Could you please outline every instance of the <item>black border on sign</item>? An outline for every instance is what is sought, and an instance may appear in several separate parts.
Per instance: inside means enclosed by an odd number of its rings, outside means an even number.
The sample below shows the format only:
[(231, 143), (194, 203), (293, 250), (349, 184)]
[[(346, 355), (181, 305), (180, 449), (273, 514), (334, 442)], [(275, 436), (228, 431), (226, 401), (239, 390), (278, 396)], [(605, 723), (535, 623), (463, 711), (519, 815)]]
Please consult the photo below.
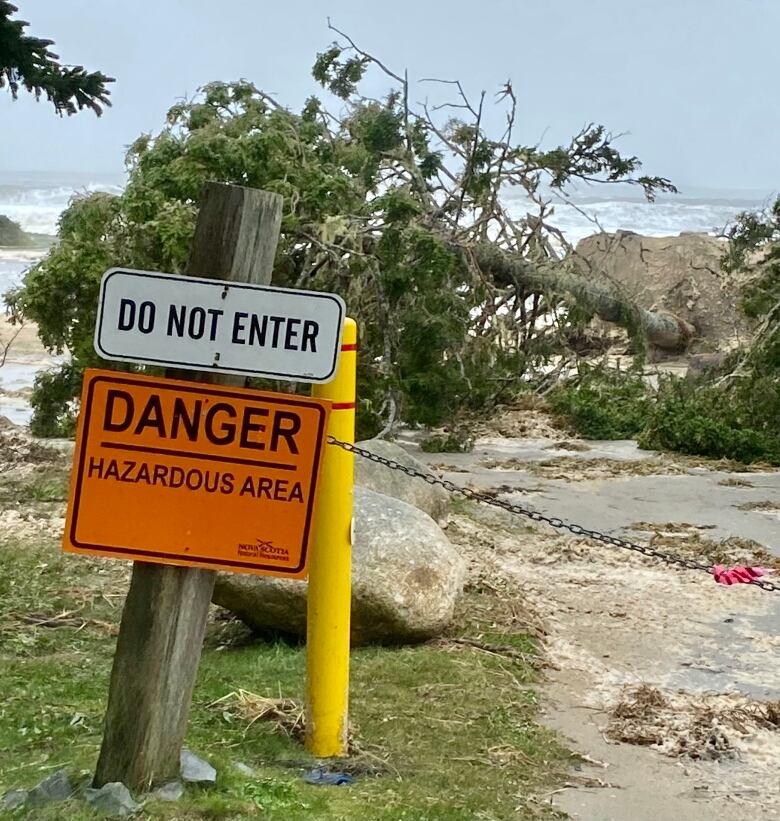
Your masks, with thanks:
[(214, 559), (205, 557), (176, 554), (111, 545), (86, 543), (76, 538), (89, 429), (92, 421), (91, 414), (95, 386), (100, 382), (153, 386), (168, 390), (225, 397), (247, 399), (246, 393), (205, 385), (193, 387), (177, 381), (171, 384), (171, 380), (138, 379), (128, 375), (106, 376), (100, 375), (90, 379), (85, 406), (81, 411), (84, 415), (84, 424), (81, 434), (81, 445), (79, 453), (79, 468), (74, 491), (70, 531), (70, 542), (75, 548), (87, 550), (107, 550), (117, 554), (126, 554), (128, 559), (148, 557), (169, 559), (182, 566), (181, 561), (224, 567), (228, 569), (243, 568), (249, 570), (267, 570), (277, 574), (298, 574), (305, 568), (318, 478), (317, 466), (321, 459), (322, 444), (324, 440), (325, 413), (321, 406), (294, 399), (280, 398), (272, 400), (262, 397), (260, 401), (312, 408), (316, 408), (319, 416), (318, 434), (313, 463), (313, 476), (310, 490), (302, 541), (300, 562), (293, 568), (287, 568), (276, 565)]
[(326, 383), (332, 379), (337, 367), (341, 341), (341, 329), (339, 332), (330, 369), (326, 375), (314, 378), (309, 376), (285, 372), (257, 371), (250, 368), (221, 368), (212, 364), (194, 363), (178, 360), (136, 356), (126, 356), (106, 351), (102, 344), (102, 336), (106, 285), (111, 277), (117, 274), (125, 274), (152, 279), (173, 280), (184, 279), (194, 285), (211, 285), (255, 291), (300, 295), (335, 302), (339, 311), (339, 329), (343, 327), (345, 309), (343, 301), (334, 294), (283, 288), (261, 286), (224, 280), (191, 277), (121, 268), (113, 268), (105, 273), (101, 282), (94, 346), (98, 354), (108, 360), (154, 364), (163, 366), (178, 367), (194, 370), (218, 373), (249, 375), (259, 377), (273, 377), (295, 381), (319, 383)]

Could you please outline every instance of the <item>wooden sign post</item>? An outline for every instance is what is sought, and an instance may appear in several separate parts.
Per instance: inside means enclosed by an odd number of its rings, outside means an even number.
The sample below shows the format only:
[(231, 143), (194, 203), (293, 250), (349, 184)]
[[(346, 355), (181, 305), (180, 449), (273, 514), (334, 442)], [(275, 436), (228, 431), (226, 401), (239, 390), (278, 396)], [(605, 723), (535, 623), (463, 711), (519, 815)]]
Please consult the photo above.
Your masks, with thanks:
[[(179, 776), (180, 758), (215, 578), (214, 570), (136, 562), (122, 617), (111, 678), (103, 741), (93, 785), (120, 781), (132, 790), (145, 791), (154, 784)], [(188, 274), (245, 283), (269, 284), (281, 223), (282, 198), (278, 195), (242, 187), (208, 183), (204, 192), (187, 270)], [(220, 385), (244, 386), (245, 377), (207, 374), (201, 380)], [(192, 378), (192, 373), (168, 372), (169, 377)]]

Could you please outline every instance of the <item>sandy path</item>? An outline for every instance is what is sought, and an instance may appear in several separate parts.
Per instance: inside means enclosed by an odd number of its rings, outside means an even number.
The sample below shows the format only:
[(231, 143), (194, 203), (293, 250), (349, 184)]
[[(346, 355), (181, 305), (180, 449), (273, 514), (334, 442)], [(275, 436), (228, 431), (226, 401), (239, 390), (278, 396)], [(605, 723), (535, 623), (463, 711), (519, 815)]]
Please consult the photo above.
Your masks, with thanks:
[[(576, 780), (600, 786), (572, 786), (550, 797), (556, 805), (580, 821), (696, 821), (716, 818), (730, 821), (780, 819), (780, 729), (731, 720), (745, 708), (780, 699), (780, 595), (744, 586), (727, 588), (716, 585), (708, 575), (679, 570), (628, 553), (540, 529), (533, 532), (507, 514), (483, 507), (450, 523), (450, 537), (517, 587), (547, 625), (547, 650), (554, 666), (546, 690), (545, 720), (569, 739), (574, 749), (603, 764), (584, 764)], [(501, 496), (617, 534), (642, 536), (629, 528), (635, 523), (687, 523), (675, 537), (687, 540), (701, 533), (714, 540), (747, 535), (780, 556), (780, 471), (743, 474), (709, 471), (637, 451), (632, 443), (596, 443), (592, 451), (573, 441), (568, 449), (546, 437), (522, 440), (491, 437), (478, 441), (472, 454), (416, 454), (432, 465), (449, 465), (448, 479), (471, 487), (501, 489)], [(669, 709), (652, 710), (639, 724), (640, 731), (657, 723), (664, 741), (651, 747), (608, 740), (605, 733), (616, 724), (612, 712), (640, 684), (647, 684), (669, 701)], [(766, 502), (767, 510), (745, 508), (750, 502)], [(560, 479), (562, 467), (575, 481)], [(699, 759), (679, 753), (689, 747)]]

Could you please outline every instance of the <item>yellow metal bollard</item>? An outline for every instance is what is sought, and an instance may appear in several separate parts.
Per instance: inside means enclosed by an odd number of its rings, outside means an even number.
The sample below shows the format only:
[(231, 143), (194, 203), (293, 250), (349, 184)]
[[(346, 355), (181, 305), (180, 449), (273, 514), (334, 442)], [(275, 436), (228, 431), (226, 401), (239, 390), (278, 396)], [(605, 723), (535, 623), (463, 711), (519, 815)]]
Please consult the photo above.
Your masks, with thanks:
[[(307, 685), (306, 748), (318, 757), (347, 756), (351, 589), (351, 544), (354, 455), (334, 446), (326, 446), (319, 482), (319, 501), (312, 532), (309, 562), (307, 630)], [(343, 330), (341, 356), (335, 380), (327, 384), (313, 386), (312, 395), (333, 402), (327, 434), (347, 443), (354, 443), (355, 427), (357, 328), (354, 319), (346, 318)]]

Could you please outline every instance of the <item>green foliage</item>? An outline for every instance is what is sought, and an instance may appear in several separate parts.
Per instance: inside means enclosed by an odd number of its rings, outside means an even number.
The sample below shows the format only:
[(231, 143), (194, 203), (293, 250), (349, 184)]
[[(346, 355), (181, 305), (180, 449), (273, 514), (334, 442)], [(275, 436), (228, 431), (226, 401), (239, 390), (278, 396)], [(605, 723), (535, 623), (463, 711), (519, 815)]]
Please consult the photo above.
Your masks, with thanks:
[(738, 275), (744, 312), (755, 322), (754, 340), (747, 349), (735, 352), (722, 370), (697, 383), (668, 382), (662, 386), (658, 402), (642, 439), (649, 446), (684, 450), (696, 454), (737, 459), (747, 463), (759, 461), (780, 465), (780, 298), (780, 198), (764, 213), (743, 213), (728, 231), (729, 244), (721, 264), (726, 272)]
[(757, 462), (780, 464), (780, 382), (773, 376), (756, 377), (748, 382), (726, 386), (669, 377), (663, 379), (657, 392), (650, 390), (640, 371), (619, 372), (598, 368), (585, 368), (578, 377), (556, 388), (550, 395), (550, 405), (575, 431), (587, 439), (611, 439), (638, 438), (642, 447), (659, 450), (667, 450), (720, 459), (731, 459), (747, 464)]
[[(100, 276), (113, 265), (177, 273), (185, 266), (195, 226), (198, 199), (204, 182), (215, 181), (265, 189), (283, 196), (284, 210), (273, 281), (276, 285), (334, 291), (343, 296), (360, 332), (358, 430), (367, 437), (397, 420), (431, 426), (445, 424), (463, 410), (478, 410), (514, 392), (567, 343), (558, 330), (568, 323), (564, 312), (554, 324), (544, 320), (561, 305), (561, 296), (540, 284), (522, 287), (512, 273), (502, 278), (478, 266), (469, 248), (499, 230), (504, 238), (495, 245), (524, 259), (549, 262), (551, 250), (541, 219), (514, 222), (501, 203), (501, 193), (510, 185), (521, 186), (534, 196), (546, 178), (557, 188), (584, 177), (638, 182), (629, 176), (640, 166), (636, 158), (621, 158), (604, 128), (593, 126), (576, 137), (568, 147), (549, 153), (488, 138), (479, 121), (433, 121), (425, 111), (409, 112), (407, 83), (373, 58), (349, 46), (334, 45), (316, 58), (313, 74), (324, 87), (344, 101), (339, 118), (327, 113), (319, 99), (309, 98), (299, 114), (286, 109), (248, 82), (208, 84), (193, 101), (175, 104), (159, 134), (140, 136), (127, 151), (128, 185), (120, 196), (97, 194), (75, 198), (60, 220), (58, 243), (7, 298), (13, 314), (37, 322), (42, 342), (51, 350), (71, 353), (71, 363), (36, 384), (34, 430), (51, 435), (68, 430), (83, 368), (101, 364), (91, 345)], [(362, 97), (357, 88), (367, 68), (379, 66), (395, 84), (382, 100)]]
[(696, 386), (684, 380), (669, 379), (664, 382), (640, 438), (640, 443), (643, 447), (672, 450), (709, 457), (733, 459), (744, 463), (763, 462), (780, 465), (780, 382), (770, 377), (752, 379), (750, 384), (729, 390), (709, 384)]
[(0, 246), (17, 247), (28, 247), (34, 244), (32, 239), (27, 233), (23, 231), (20, 225), (4, 215), (0, 215)]
[(314, 78), (334, 95), (345, 100), (356, 92), (358, 82), (362, 79), (369, 61), (363, 57), (351, 57), (343, 60), (341, 59), (344, 49), (334, 42), (329, 49), (322, 53), (318, 54), (312, 71)]
[(81, 375), (71, 362), (58, 369), (42, 371), (36, 376), (35, 387), (31, 400), (33, 415), (30, 425), (31, 434), (40, 437), (69, 437), (75, 433), (75, 416), (72, 410), (72, 401), (81, 389)]
[(551, 395), (551, 405), (577, 430), (588, 438), (638, 437), (642, 446), (747, 463), (764, 462), (780, 466), (780, 279), (780, 198), (767, 212), (742, 214), (729, 231), (730, 241), (722, 262), (724, 272), (738, 274), (744, 312), (755, 321), (755, 336), (749, 348), (734, 352), (720, 369), (704, 373), (698, 380), (663, 378), (657, 392), (649, 392), (639, 372), (620, 373), (589, 370), (576, 381), (557, 388)]
[(652, 394), (640, 370), (620, 371), (605, 368), (582, 365), (577, 377), (564, 383), (551, 392), (549, 399), (551, 408), (582, 436), (587, 439), (610, 440), (633, 438), (643, 430), (652, 401)]
[[(591, 123), (580, 131), (569, 147), (561, 147), (541, 154), (538, 160), (543, 167), (547, 167), (551, 172), (551, 184), (558, 189), (574, 178), (594, 178), (606, 172), (608, 181), (616, 182), (629, 176), (640, 168), (641, 164), (636, 156), (624, 157), (614, 148), (614, 139), (604, 126)], [(676, 193), (677, 189), (669, 180), (661, 177), (642, 176), (636, 180), (643, 188), (648, 197), (652, 202), (657, 191)]]
[(550, 405), (574, 430), (586, 439), (613, 439), (638, 438), (642, 447), (659, 450), (668, 450), (720, 459), (725, 458), (748, 464), (755, 462), (780, 463), (780, 384), (775, 377), (765, 376), (727, 387), (670, 377), (663, 378), (657, 392), (650, 389), (640, 371), (619, 371), (583, 367), (578, 377), (559, 386), (550, 395)]
[(19, 88), (24, 88), (38, 99), (45, 94), (57, 113), (72, 115), (85, 108), (89, 108), (100, 117), (104, 106), (110, 106), (108, 85), (114, 80), (99, 72), (87, 72), (82, 66), (62, 65), (59, 61), (59, 56), (50, 50), (53, 41), (30, 36), (23, 33), (28, 23), (10, 18), (19, 9), (6, 0), (0, 0), (0, 88), (8, 87), (14, 100), (18, 97)]

